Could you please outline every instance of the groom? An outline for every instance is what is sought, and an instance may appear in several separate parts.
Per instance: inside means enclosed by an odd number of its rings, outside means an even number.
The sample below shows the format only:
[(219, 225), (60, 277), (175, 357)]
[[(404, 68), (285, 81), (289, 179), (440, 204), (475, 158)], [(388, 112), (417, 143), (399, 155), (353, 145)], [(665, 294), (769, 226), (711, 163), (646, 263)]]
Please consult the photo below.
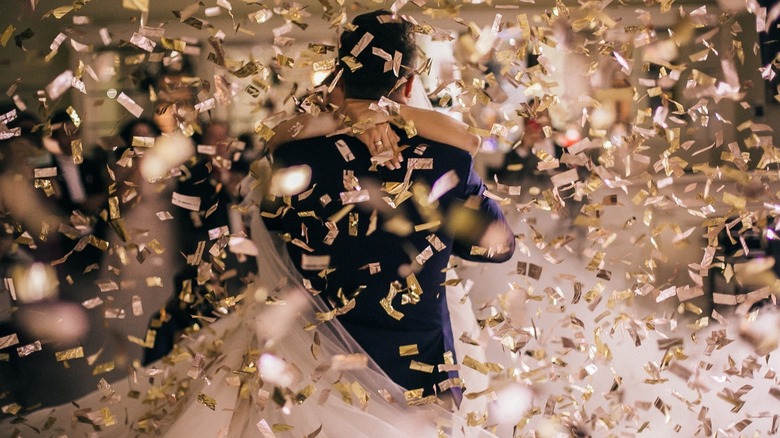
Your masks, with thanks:
[[(375, 362), (399, 385), (427, 396), (461, 385), (451, 359), (454, 348), (453, 335), (445, 295), (445, 278), (450, 254), (469, 260), (500, 263), (508, 260), (514, 252), (514, 237), (498, 204), (484, 195), (485, 186), (472, 167), (472, 158), (467, 152), (417, 136), (409, 138), (399, 129), (402, 160), (400, 168), (373, 167), (368, 149), (357, 138), (343, 135), (295, 141), (281, 145), (272, 154), (276, 186), (261, 205), (267, 229), (285, 233), (289, 254), (311, 292), (318, 293), (341, 323)], [(341, 37), (339, 53), (343, 68), (343, 84), (346, 98), (378, 100), (384, 96), (403, 104), (411, 95), (416, 48), (413, 25), (383, 10), (357, 16)], [(308, 185), (290, 192), (279, 183), (292, 175), (309, 175)], [(460, 391), (452, 391), (457, 400)]]

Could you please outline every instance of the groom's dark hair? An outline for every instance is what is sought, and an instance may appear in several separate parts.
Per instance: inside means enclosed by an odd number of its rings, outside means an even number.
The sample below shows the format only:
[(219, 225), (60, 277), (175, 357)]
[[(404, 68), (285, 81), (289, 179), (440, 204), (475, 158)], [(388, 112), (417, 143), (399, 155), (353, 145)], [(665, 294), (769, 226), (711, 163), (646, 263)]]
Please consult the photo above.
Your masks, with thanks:
[[(390, 93), (401, 78), (413, 72), (417, 47), (412, 24), (399, 17), (395, 17), (387, 10), (378, 10), (357, 16), (351, 23), (355, 28), (343, 32), (340, 38), (339, 55), (341, 66), (344, 71), (342, 78), (346, 97), (375, 100)], [(401, 66), (397, 77), (392, 70), (384, 71), (386, 60), (372, 52), (375, 47), (393, 57), (397, 51), (401, 54)], [(366, 33), (373, 35), (373, 39), (355, 58), (362, 66), (353, 71), (349, 62), (344, 61), (343, 57), (353, 57), (352, 52)]]

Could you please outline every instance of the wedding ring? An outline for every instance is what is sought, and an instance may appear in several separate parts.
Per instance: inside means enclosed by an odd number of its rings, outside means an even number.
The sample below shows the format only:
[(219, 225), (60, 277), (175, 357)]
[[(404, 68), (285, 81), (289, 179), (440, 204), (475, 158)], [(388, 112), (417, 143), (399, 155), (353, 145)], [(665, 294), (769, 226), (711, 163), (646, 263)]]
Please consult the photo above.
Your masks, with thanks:
[(383, 146), (383, 142), (380, 140), (378, 140), (374, 142), (375, 146), (378, 148), (382, 148)]

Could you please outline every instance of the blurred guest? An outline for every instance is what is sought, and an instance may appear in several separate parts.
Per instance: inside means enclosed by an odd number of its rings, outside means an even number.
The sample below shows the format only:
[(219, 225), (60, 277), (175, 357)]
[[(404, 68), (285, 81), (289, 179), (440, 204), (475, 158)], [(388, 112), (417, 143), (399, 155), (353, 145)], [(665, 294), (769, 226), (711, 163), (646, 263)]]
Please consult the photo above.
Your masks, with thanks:
[(228, 246), (232, 236), (246, 235), (240, 218), (235, 218), (237, 211), (233, 208), (238, 202), (238, 186), (244, 175), (245, 166), (239, 165), (239, 174), (232, 168), (236, 161), (240, 161), (240, 155), (233, 145), (239, 143), (229, 137), (229, 126), (226, 122), (215, 121), (203, 126), (197, 154), (185, 163), (175, 191), (177, 196), (182, 196), (194, 201), (196, 205), (185, 207), (174, 207), (173, 215), (176, 220), (181, 250), (187, 259), (185, 267), (178, 271), (174, 283), (174, 294), (163, 310), (152, 318), (151, 325), (156, 331), (155, 347), (145, 350), (145, 363), (151, 362), (167, 354), (171, 349), (182, 331), (202, 321), (201, 316), (209, 318), (227, 313), (232, 309), (231, 298), (242, 292), (256, 269), (254, 261), (233, 253)]
[[(55, 168), (52, 155), (44, 150), (41, 135), (43, 126), (35, 116), (6, 107), (1, 110), (7, 125), (0, 127), (0, 131), (16, 133), (0, 142), (0, 231), (0, 275), (13, 281), (1, 285), (0, 320), (0, 337), (13, 335), (20, 346), (33, 346), (21, 354), (13, 354), (5, 361), (0, 361), (0, 394), (7, 394), (0, 403), (5, 404), (10, 400), (26, 405), (60, 403), (80, 394), (71, 391), (69, 378), (75, 377), (75, 371), (64, 375), (51, 368), (54, 364), (54, 352), (74, 347), (82, 341), (87, 329), (86, 317), (82, 307), (66, 300), (74, 298), (63, 292), (63, 301), (58, 297), (60, 290), (74, 291), (83, 275), (74, 275), (67, 283), (65, 275), (60, 275), (59, 282), (49, 265), (74, 245), (66, 240), (64, 233), (78, 234), (75, 227), (69, 226), (56, 191), (57, 182), (50, 170), (43, 176), (40, 171)], [(60, 264), (62, 274), (82, 274), (74, 265)], [(36, 274), (35, 282), (29, 277)]]
[(36, 174), (36, 170), (50, 168), (52, 157), (43, 147), (42, 125), (37, 117), (30, 113), (18, 111), (14, 105), (6, 105), (0, 108), (0, 113), (6, 120), (5, 132), (14, 133), (0, 143), (0, 202), (0, 208), (12, 225), (14, 235), (35, 260), (48, 261), (56, 260), (61, 256), (60, 239), (64, 237), (57, 231), (63, 218), (57, 205), (54, 189), (49, 172), (45, 174)]
[(73, 242), (63, 241), (60, 255), (62, 264), (59, 268), (63, 284), (72, 285), (74, 280), (82, 274), (95, 271), (106, 252), (108, 225), (105, 219), (100, 217), (101, 210), (106, 208), (108, 200), (106, 158), (105, 154), (95, 155), (83, 149), (80, 128), (65, 110), (56, 112), (50, 117), (51, 137), (44, 139), (44, 145), (51, 153), (50, 166), (56, 169), (56, 175), (51, 181), (58, 215), (69, 228), (65, 234)]
[(52, 138), (55, 143), (52, 148), (54, 164), (58, 169), (57, 183), (55, 187), (56, 195), (62, 209), (68, 214), (75, 209), (80, 209), (86, 214), (96, 214), (102, 208), (107, 197), (104, 173), (106, 163), (95, 158), (91, 151), (84, 151), (81, 141), (80, 128), (76, 126), (69, 114), (65, 111), (56, 111), (51, 118)]
[(544, 185), (549, 182), (549, 173), (539, 169), (539, 156), (559, 159), (562, 149), (553, 142), (552, 138), (547, 138), (544, 133), (545, 127), (550, 127), (550, 118), (545, 110), (525, 120), (525, 128), (521, 139), (516, 146), (505, 154), (502, 167), (494, 173), (501, 184), (514, 185), (523, 185), (527, 184)]
[(153, 120), (146, 118), (137, 118), (139, 119), (134, 119), (122, 126), (118, 134), (119, 137), (123, 143), (115, 150), (115, 158), (120, 159), (124, 151), (132, 147), (133, 147), (133, 137), (155, 139), (163, 133)]

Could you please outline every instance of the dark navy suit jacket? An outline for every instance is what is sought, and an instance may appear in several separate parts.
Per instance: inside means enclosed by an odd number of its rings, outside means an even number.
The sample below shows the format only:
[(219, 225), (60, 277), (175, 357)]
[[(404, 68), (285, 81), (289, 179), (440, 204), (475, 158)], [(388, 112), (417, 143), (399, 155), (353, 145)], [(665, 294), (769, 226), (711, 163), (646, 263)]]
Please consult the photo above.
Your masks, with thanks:
[[(465, 151), (418, 137), (408, 139), (400, 132), (401, 144), (410, 146), (402, 152), (404, 159), (401, 170), (392, 171), (382, 166), (372, 171), (368, 149), (355, 138), (344, 136), (322, 137), (282, 144), (272, 155), (274, 171), (291, 166), (308, 165), (311, 169), (311, 182), (301, 194), (287, 197), (268, 195), (263, 202), (264, 220), (269, 230), (286, 233), (290, 257), (303, 276), (328, 304), (331, 309), (342, 307), (353, 298), (355, 306), (338, 318), (354, 338), (395, 382), (408, 389), (424, 388), (426, 395), (433, 393), (433, 386), (448, 378), (447, 373), (437, 372), (445, 351), (453, 351), (453, 337), (444, 293), (446, 269), (451, 253), (475, 261), (500, 262), (508, 260), (514, 251), (514, 237), (498, 204), (483, 196), (484, 184), (472, 169), (472, 157)], [(387, 201), (393, 199), (392, 183), (404, 183), (409, 164), (423, 168), (411, 171), (411, 197), (393, 208)], [(451, 170), (457, 178), (444, 177), (458, 183), (430, 206), (426, 206), (428, 189)], [(499, 236), (498, 243), (488, 251), (479, 248), (479, 237), (491, 223), (493, 237)], [(343, 218), (332, 217), (350, 203), (349, 196), (363, 189), (361, 198)], [(400, 291), (390, 302), (393, 309), (403, 315), (399, 320), (381, 300), (387, 299), (394, 281)], [(413, 303), (415, 295), (407, 292), (411, 272), (419, 283), (419, 302)], [(433, 373), (409, 368), (413, 360), (433, 367)], [(415, 344), (419, 353), (401, 356), (398, 348)], [(427, 228), (438, 221), (442, 225)], [(337, 142), (344, 142), (340, 151)]]

